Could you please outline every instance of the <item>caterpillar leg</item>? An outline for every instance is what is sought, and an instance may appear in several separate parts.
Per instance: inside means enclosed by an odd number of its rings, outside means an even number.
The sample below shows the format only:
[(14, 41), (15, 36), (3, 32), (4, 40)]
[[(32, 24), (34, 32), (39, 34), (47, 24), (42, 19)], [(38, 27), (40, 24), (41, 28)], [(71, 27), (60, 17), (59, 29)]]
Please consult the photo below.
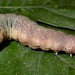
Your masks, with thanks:
[(72, 57), (72, 54), (70, 54), (70, 57)]
[(58, 52), (55, 52), (55, 55), (58, 55)]

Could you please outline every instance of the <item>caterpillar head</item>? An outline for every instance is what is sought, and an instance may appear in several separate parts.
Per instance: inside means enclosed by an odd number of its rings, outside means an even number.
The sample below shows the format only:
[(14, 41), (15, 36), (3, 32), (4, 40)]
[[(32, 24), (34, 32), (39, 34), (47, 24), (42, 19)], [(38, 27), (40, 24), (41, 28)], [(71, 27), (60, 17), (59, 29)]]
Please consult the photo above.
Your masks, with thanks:
[(3, 40), (3, 32), (1, 28), (0, 31), (0, 44)]

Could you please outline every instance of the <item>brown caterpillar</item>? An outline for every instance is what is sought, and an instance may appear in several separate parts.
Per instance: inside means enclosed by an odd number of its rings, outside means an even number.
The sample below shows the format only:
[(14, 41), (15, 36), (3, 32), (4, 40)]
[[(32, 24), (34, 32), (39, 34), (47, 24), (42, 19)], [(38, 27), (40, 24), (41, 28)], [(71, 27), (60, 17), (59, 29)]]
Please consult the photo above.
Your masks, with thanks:
[(39, 48), (43, 49), (41, 50), (47, 50), (45, 51), (52, 50), (56, 52), (56, 54), (60, 51), (65, 51), (65, 52), (70, 54), (71, 57), (74, 52), (75, 54), (75, 36), (66, 34), (66, 33), (60, 31), (56, 31), (52, 29), (47, 28), (40, 26), (36, 23), (28, 18), (29, 17), (13, 14), (0, 14), (0, 43), (4, 40), (9, 39), (13, 39), (20, 42), (25, 45), (27, 45), (32, 48), (34, 49)]

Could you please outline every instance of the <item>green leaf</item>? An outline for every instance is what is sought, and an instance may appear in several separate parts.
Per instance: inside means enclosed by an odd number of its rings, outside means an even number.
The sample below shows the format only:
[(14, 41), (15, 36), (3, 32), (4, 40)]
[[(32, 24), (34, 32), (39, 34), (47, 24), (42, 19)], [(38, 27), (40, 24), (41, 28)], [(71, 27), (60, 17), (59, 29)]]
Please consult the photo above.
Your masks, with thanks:
[[(0, 75), (75, 75), (75, 55), (71, 58), (68, 54), (64, 53), (60, 53), (56, 56), (54, 52), (53, 51), (47, 52), (40, 50), (34, 50), (27, 46), (24, 46), (20, 43), (15, 41), (12, 41), (8, 42), (4, 42), (0, 47), (1, 47), (0, 50)], [(61, 30), (66, 32), (68, 33), (75, 34), (74, 31), (70, 30), (67, 30), (66, 28), (75, 30), (75, 8), (74, 3), (75, 5), (75, 0), (44, 0), (14, 0), (16, 1), (10, 0), (0, 0), (0, 5), (1, 5), (0, 9), (0, 13), (14, 13), (28, 16), (30, 18), (36, 21), (40, 21), (38, 23), (41, 25), (55, 29)]]
[(75, 59), (74, 59), (75, 57), (69, 57), (69, 55), (65, 54), (59, 54), (57, 57), (53, 52), (49, 53), (51, 52), (37, 51), (31, 49), (31, 48), (21, 45), (23, 44), (21, 44), (17, 42), (13, 41), (9, 43), (11, 44), (9, 45), (3, 49), (0, 53), (0, 74), (3, 75), (17, 75), (15, 74), (20, 75), (38, 75), (36, 74), (41, 75), (55, 75), (53, 74), (60, 75), (65, 75), (63, 74), (68, 75), (72, 74), (71, 73), (71, 70), (73, 74), (75, 72), (75, 68), (74, 63), (75, 65)]

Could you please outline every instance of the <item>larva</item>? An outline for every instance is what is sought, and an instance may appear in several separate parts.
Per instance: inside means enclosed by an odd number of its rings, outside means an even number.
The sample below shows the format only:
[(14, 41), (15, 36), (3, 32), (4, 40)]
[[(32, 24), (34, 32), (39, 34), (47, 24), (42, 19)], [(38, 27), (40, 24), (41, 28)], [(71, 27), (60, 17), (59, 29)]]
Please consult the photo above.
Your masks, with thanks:
[(28, 45), (30, 47), (34, 49), (39, 48), (43, 49), (41, 50), (47, 50), (45, 51), (52, 50), (55, 52), (56, 52), (56, 54), (60, 51), (64, 51), (72, 56), (73, 53), (75, 53), (75, 36), (66, 34), (66, 33), (59, 31), (57, 31), (53, 29), (47, 28), (40, 26), (36, 23), (28, 18), (28, 17), (20, 15), (12, 14), (0, 14), (0, 43), (4, 40), (9, 39), (13, 39), (20, 42), (24, 45)]

